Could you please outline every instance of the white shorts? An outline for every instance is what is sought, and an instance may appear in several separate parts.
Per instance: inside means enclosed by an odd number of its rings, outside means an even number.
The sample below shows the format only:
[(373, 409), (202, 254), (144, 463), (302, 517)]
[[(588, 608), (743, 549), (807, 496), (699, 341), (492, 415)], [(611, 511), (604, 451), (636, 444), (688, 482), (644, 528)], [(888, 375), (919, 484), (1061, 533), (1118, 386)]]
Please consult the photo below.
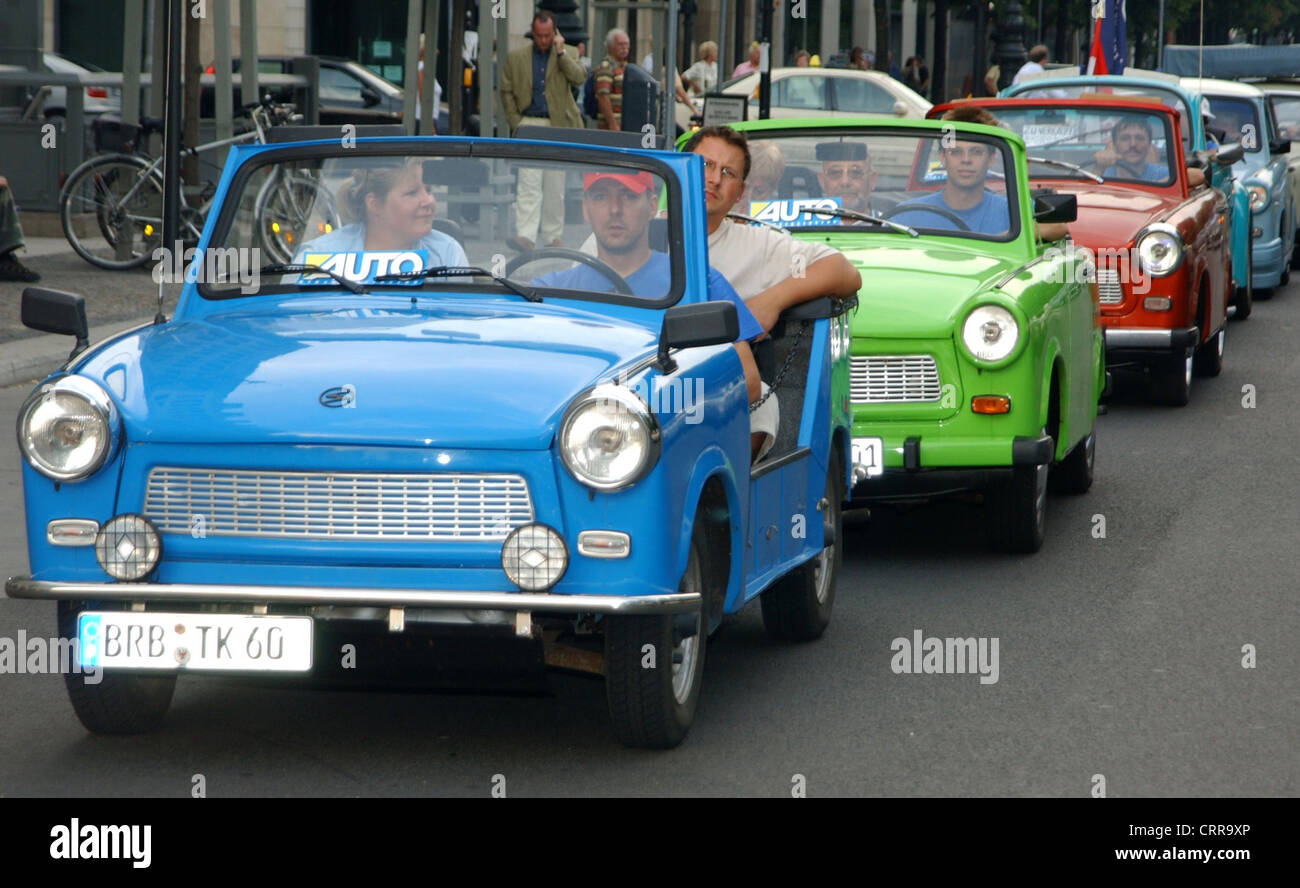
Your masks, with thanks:
[[(774, 445), (779, 418), (778, 399), (774, 391), (759, 408), (750, 414), (751, 434), (760, 434), (764, 436), (755, 460), (756, 462), (764, 458)], [(761, 395), (768, 395), (770, 388), (764, 381), (761, 385)]]

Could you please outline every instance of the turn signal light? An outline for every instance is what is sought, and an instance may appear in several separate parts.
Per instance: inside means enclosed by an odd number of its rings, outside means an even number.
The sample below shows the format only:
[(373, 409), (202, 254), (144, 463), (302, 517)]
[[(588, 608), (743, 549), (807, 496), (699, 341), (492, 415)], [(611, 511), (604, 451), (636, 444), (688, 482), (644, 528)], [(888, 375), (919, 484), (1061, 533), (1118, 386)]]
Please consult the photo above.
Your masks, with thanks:
[(1143, 301), (1143, 307), (1148, 310), (1159, 311), (1167, 311), (1171, 309), (1172, 305), (1172, 300), (1168, 297), (1146, 297)]
[(1005, 414), (1010, 412), (1010, 399), (1006, 396), (973, 396), (971, 403), (972, 412), (980, 414)]

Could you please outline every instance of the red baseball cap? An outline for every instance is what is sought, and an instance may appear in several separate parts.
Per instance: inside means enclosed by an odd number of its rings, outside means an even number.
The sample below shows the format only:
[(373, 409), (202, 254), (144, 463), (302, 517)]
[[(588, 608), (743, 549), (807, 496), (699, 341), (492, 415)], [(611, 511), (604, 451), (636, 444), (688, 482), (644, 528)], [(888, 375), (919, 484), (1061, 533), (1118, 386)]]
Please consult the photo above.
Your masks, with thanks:
[(649, 172), (643, 171), (629, 174), (625, 173), (601, 172), (584, 174), (584, 191), (588, 190), (598, 181), (602, 179), (608, 179), (616, 181), (632, 192), (639, 194), (647, 191), (653, 188), (653, 178)]

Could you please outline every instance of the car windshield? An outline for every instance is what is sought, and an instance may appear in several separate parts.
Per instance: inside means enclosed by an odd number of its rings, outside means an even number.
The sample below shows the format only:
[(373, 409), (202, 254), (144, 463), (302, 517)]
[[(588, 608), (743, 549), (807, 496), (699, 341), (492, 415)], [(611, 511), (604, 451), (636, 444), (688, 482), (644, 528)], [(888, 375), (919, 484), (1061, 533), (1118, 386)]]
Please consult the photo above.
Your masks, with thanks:
[[(1190, 154), (1192, 150), (1187, 104), (1178, 92), (1152, 85), (1107, 85), (1104, 92), (1099, 92), (1097, 85), (1090, 83), (1065, 83), (1051, 86), (1053, 97), (1074, 98), (1099, 98), (1134, 97), (1155, 100), (1177, 111), (1179, 115), (1179, 129), (1185, 153)], [(1027, 93), (1022, 90), (1012, 94), (1016, 97), (1026, 97)]]
[(1300, 139), (1300, 92), (1293, 95), (1275, 95), (1270, 97), (1270, 101), (1279, 130), (1279, 136), (1284, 139)]
[[(683, 284), (681, 237), (669, 235), (681, 211), (667, 191), (664, 173), (629, 157), (619, 167), (593, 162), (593, 153), (570, 147), (541, 158), (535, 145), (494, 151), (498, 156), (475, 157), (376, 153), (381, 146), (361, 144), (326, 155), (319, 147), (279, 154), (279, 159), (250, 163), (232, 182), (210, 250), (237, 251), (242, 266), (280, 263), (319, 266), (321, 271), (280, 271), (261, 274), (259, 291), (346, 287), (331, 272), (369, 290), (395, 285), (502, 291), (495, 278), (524, 286), (539, 296), (564, 296), (660, 307), (677, 300)], [(394, 282), (380, 277), (443, 267), (478, 267), (485, 272), (477, 278), (430, 273), (425, 280)], [(230, 288), (200, 287), (203, 296), (232, 299)]]
[[(1009, 183), (1003, 171), (1015, 168), (1007, 141), (983, 135), (958, 133), (955, 140), (943, 130), (848, 130), (839, 128), (813, 132), (808, 130), (747, 131), (752, 167), (736, 211), (757, 221), (753, 224), (771, 223), (791, 230), (832, 229), (879, 230), (907, 234), (882, 223), (893, 222), (919, 232), (998, 240), (1012, 240), (1020, 233), (1014, 175)], [(843, 214), (818, 213), (826, 209)]]
[(1002, 107), (997, 111), (1004, 126), (1019, 134), (1025, 141), (1031, 178), (1088, 178), (1088, 173), (1099, 175), (1108, 181), (1136, 182), (1149, 185), (1169, 186), (1175, 182), (1176, 175), (1167, 120), (1164, 115), (1125, 108)]
[(1239, 142), (1247, 152), (1262, 152), (1264, 139), (1254, 103), (1248, 98), (1205, 95), (1214, 117), (1209, 124), (1210, 128), (1222, 131), (1226, 143)]

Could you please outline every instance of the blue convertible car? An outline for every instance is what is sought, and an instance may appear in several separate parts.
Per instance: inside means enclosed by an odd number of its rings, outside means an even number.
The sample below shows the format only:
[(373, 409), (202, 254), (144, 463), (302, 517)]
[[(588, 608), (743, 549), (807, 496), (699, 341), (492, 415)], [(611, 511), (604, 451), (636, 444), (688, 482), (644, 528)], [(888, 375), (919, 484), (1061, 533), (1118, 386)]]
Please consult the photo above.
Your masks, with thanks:
[[(24, 292), (24, 322), (79, 339), (72, 359), (33, 391), (18, 416), (31, 574), (6, 582), (8, 596), (57, 601), (60, 634), (75, 641), (79, 664), (102, 678), (66, 677), (74, 710), (92, 732), (138, 732), (161, 724), (180, 673), (338, 676), (358, 632), (383, 642), (452, 637), (458, 646), (524, 646), (528, 662), (602, 673), (616, 736), (631, 746), (670, 747), (684, 739), (699, 699), (707, 638), (725, 615), (760, 597), (765, 626), (777, 638), (815, 639), (829, 623), (841, 557), (840, 509), (849, 478), (848, 305), (825, 298), (791, 309), (772, 330), (772, 357), (756, 368), (746, 341), (746, 318), (706, 266), (702, 174), (698, 156), (564, 143), (442, 138), (333, 139), (233, 148), (174, 315), (87, 348), (84, 306), (79, 296), (34, 288)], [(567, 195), (562, 230), (539, 249), (513, 255), (504, 244), (527, 181)], [(758, 372), (774, 394), (779, 419), (756, 463), (750, 436)], [(292, 250), (293, 263), (265, 264), (260, 251), (270, 231)], [(258, 198), (267, 187), (282, 189), (275, 203)]]

